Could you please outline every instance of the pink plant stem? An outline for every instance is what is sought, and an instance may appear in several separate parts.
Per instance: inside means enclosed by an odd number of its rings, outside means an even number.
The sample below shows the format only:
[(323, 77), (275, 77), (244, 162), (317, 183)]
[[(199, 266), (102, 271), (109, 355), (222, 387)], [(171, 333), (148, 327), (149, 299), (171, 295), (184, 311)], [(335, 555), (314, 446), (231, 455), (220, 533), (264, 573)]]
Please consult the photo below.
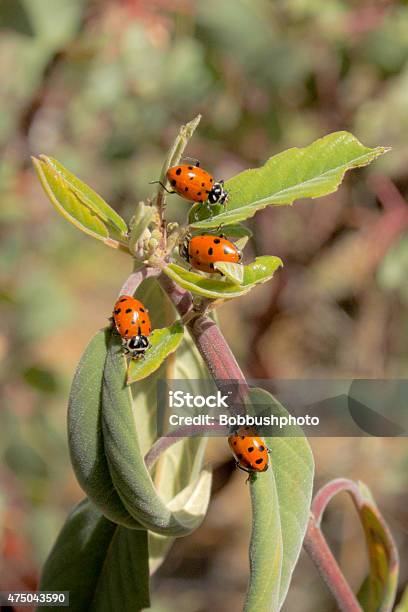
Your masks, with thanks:
[(339, 608), (343, 612), (361, 612), (362, 609), (341, 571), (318, 525), (316, 523), (313, 514), (309, 521), (303, 544), (304, 547), (337, 603)]
[(354, 482), (348, 479), (339, 478), (332, 481), (320, 489), (313, 500), (311, 508), (311, 515), (303, 545), (329, 589), (335, 598), (339, 606), (340, 610), (349, 611), (361, 611), (361, 608), (355, 596), (343, 575), (325, 539), (320, 527), (323, 514), (328, 504), (336, 494), (346, 490), (354, 496), (359, 496), (358, 488)]
[[(238, 381), (244, 387), (248, 388), (245, 378), (236, 360), (218, 327), (212, 319), (205, 315), (200, 315), (191, 319), (187, 324), (188, 329), (194, 340), (198, 349), (214, 379), (219, 380), (225, 379)], [(182, 317), (188, 313), (192, 307), (192, 303), (191, 294), (178, 286), (168, 277), (163, 272), (158, 279), (162, 287), (168, 295), (171, 300)]]
[(209, 434), (214, 434), (214, 432), (225, 435), (225, 426), (215, 424), (207, 427), (205, 426), (185, 426), (181, 427), (174, 432), (173, 432), (171, 436), (165, 436), (158, 439), (145, 455), (144, 460), (147, 468), (150, 470), (160, 455), (174, 444), (184, 439), (188, 436), (205, 436)]
[[(226, 341), (215, 322), (206, 315), (198, 315), (187, 322), (187, 327), (211, 375), (220, 389), (227, 384), (231, 385), (232, 381), (238, 385), (238, 397), (244, 401), (249, 389), (247, 382), (239, 366)], [(166, 292), (182, 317), (192, 310), (192, 300), (190, 294), (176, 285), (169, 277), (162, 273), (158, 279), (162, 287)], [(237, 403), (234, 407), (234, 413), (245, 413), (244, 406)]]
[(158, 276), (160, 273), (160, 271), (154, 268), (144, 267), (134, 272), (128, 277), (123, 285), (120, 290), (119, 295), (133, 295), (136, 290), (142, 282), (146, 279), (150, 277)]

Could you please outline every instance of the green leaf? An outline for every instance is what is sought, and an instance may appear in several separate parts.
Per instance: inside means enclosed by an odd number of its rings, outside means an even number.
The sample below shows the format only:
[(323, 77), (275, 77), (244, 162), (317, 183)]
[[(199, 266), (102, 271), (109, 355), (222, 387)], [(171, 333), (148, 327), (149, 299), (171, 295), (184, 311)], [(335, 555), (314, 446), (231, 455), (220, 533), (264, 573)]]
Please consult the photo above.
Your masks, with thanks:
[(84, 491), (105, 516), (116, 523), (131, 527), (139, 526), (138, 522), (133, 519), (125, 508), (116, 491), (111, 478), (104, 449), (101, 419), (101, 404), (103, 372), (107, 353), (107, 348), (111, 332), (109, 328), (97, 333), (90, 342), (79, 363), (74, 377), (70, 393), (68, 412), (68, 440), (72, 464), (79, 483)]
[(208, 505), (211, 476), (208, 471), (202, 471), (197, 480), (179, 493), (178, 497), (185, 495), (182, 508), (172, 511), (163, 501), (156, 490), (144, 463), (136, 432), (139, 418), (137, 407), (133, 413), (130, 387), (126, 386), (126, 363), (120, 347), (120, 341), (116, 336), (112, 336), (105, 366), (102, 399), (102, 418), (104, 445), (112, 480), (119, 495), (128, 512), (147, 529), (163, 535), (179, 536), (188, 534), (197, 528), (203, 519)]
[[(247, 612), (254, 610), (276, 611), (280, 609), (286, 597), (292, 574), (300, 552), (308, 521), (312, 493), (314, 466), (312, 454), (307, 440), (300, 429), (292, 425), (281, 430), (278, 436), (265, 438), (265, 442), (270, 450), (270, 467), (266, 472), (256, 476), (251, 483), (251, 497), (253, 512), (252, 531), (250, 549), (250, 580), (245, 607)], [(266, 413), (278, 416), (288, 416), (287, 411), (268, 393), (260, 389), (251, 389), (250, 394), (250, 403), (255, 407), (266, 409)]]
[[(80, 612), (120, 609), (126, 612), (142, 609), (150, 605), (148, 574), (147, 532), (143, 530), (132, 530), (116, 525), (104, 517), (87, 498), (71, 512), (56, 541), (44, 566), (40, 584), (40, 590), (70, 591), (70, 609)], [(56, 606), (51, 610), (59, 610)]]
[[(206, 234), (220, 235), (220, 233), (224, 235), (229, 239), (244, 238), (251, 238), (253, 234), (251, 230), (243, 224), (239, 223), (235, 223), (235, 224), (217, 226), (216, 228), (209, 228), (203, 233), (203, 230), (197, 229), (192, 228), (191, 235), (200, 235), (204, 233)], [(202, 204), (194, 204), (190, 210), (189, 219), (194, 219), (196, 211), (202, 207)]]
[(150, 346), (143, 357), (137, 360), (131, 359), (128, 367), (127, 376), (127, 382), (130, 384), (147, 377), (158, 369), (164, 360), (177, 349), (183, 337), (184, 331), (183, 325), (178, 320), (171, 326), (159, 329), (155, 329), (149, 337)]
[(107, 550), (104, 563), (92, 603), (91, 611), (98, 612), (108, 612), (119, 609), (125, 612), (132, 612), (150, 607), (148, 534), (146, 530), (133, 530), (122, 527), (117, 527), (113, 536), (109, 549)]
[(270, 158), (262, 168), (247, 170), (227, 181), (225, 185), (230, 194), (226, 207), (217, 206), (209, 208), (204, 206), (195, 210), (195, 216), (189, 221), (194, 228), (216, 227), (221, 224), (227, 225), (250, 218), (259, 210), (269, 205), (288, 205), (300, 198), (315, 198), (327, 195), (337, 190), (347, 170), (367, 165), (389, 149), (383, 147), (369, 148), (364, 146), (350, 133), (342, 131), (325, 136), (304, 148), (292, 148)]
[(177, 264), (169, 264), (163, 271), (180, 286), (201, 296), (214, 299), (227, 299), (241, 296), (250, 291), (256, 284), (263, 283), (269, 280), (277, 269), (284, 264), (278, 257), (268, 256), (257, 257), (251, 264), (244, 266), (243, 280), (241, 285), (232, 284), (227, 278), (216, 278), (202, 275), (195, 272), (189, 271)]
[(214, 268), (219, 271), (229, 280), (233, 283), (238, 285), (242, 285), (244, 278), (244, 266), (238, 263), (220, 262), (214, 262)]
[(369, 556), (369, 573), (358, 594), (359, 601), (363, 608), (364, 612), (387, 612), (392, 610), (398, 587), (398, 573), (399, 567), (397, 550), (391, 534), (384, 519), (378, 509), (367, 486), (363, 482), (356, 483), (359, 491), (357, 495), (351, 493), (362, 523), (365, 534)]
[(127, 226), (123, 219), (93, 190), (52, 158), (42, 155), (39, 159), (33, 158), (33, 163), (42, 185), (48, 197), (60, 214), (77, 227), (88, 234), (103, 241), (110, 246), (116, 248), (127, 243)]

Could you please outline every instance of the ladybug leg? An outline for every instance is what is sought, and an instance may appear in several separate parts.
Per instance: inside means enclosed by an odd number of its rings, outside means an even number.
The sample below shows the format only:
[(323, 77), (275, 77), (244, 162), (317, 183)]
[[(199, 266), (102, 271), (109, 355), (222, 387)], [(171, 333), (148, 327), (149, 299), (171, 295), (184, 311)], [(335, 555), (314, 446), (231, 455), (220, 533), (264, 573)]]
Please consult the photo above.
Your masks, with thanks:
[(240, 465), (238, 461), (236, 461), (236, 467), (241, 470), (249, 474), (253, 473), (252, 472), (252, 471)]
[(246, 478), (245, 484), (251, 483), (252, 482), (256, 479), (256, 475), (255, 474), (252, 470), (245, 468), (239, 464), (238, 460), (236, 463), (236, 467), (241, 470), (247, 473), (248, 475), (247, 480)]
[(161, 187), (169, 194), (175, 194), (176, 192), (177, 191), (172, 191), (168, 190), (166, 186), (160, 181), (153, 181), (148, 184), (160, 184)]

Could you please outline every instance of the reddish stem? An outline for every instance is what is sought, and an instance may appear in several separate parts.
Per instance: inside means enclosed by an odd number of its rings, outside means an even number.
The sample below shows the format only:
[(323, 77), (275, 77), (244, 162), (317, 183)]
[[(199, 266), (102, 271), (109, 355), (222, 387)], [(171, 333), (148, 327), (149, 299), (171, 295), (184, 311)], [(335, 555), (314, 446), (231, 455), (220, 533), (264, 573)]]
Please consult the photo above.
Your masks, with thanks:
[[(223, 335), (214, 321), (206, 315), (199, 314), (188, 321), (186, 325), (208, 369), (219, 389), (231, 388), (231, 382), (237, 385), (236, 389), (238, 402), (234, 402), (232, 409), (234, 414), (245, 414), (244, 402), (248, 392), (249, 388), (245, 378)], [(182, 289), (162, 272), (158, 280), (182, 317), (192, 309), (192, 301), (190, 293)]]
[(215, 424), (211, 426), (187, 426), (181, 427), (170, 436), (165, 436), (158, 439), (145, 455), (144, 460), (147, 468), (150, 470), (161, 454), (164, 452), (174, 444), (184, 439), (188, 436), (204, 436), (216, 432), (225, 434), (225, 426)]
[[(194, 340), (197, 347), (211, 374), (215, 380), (233, 380), (238, 382), (248, 390), (248, 386), (246, 380), (239, 366), (226, 341), (215, 322), (206, 315), (199, 314), (187, 323), (187, 327)], [(190, 311), (192, 307), (192, 299), (190, 293), (182, 289), (166, 275), (163, 272), (158, 279), (162, 287), (166, 292), (169, 297), (182, 317)]]
[(319, 528), (321, 521), (324, 512), (328, 504), (336, 494), (342, 491), (346, 491), (352, 494), (353, 498), (357, 498), (361, 497), (358, 488), (354, 482), (348, 479), (343, 478), (339, 478), (329, 482), (318, 491), (312, 503), (311, 510), (314, 517), (315, 523)]
[(154, 268), (144, 267), (134, 272), (127, 278), (120, 291), (118, 295), (133, 295), (141, 283), (146, 279), (150, 277), (158, 276), (160, 273), (160, 271)]
[(355, 596), (343, 575), (318, 525), (316, 523), (313, 514), (309, 521), (303, 545), (307, 553), (308, 553), (331, 593), (334, 597), (341, 611), (348, 612), (361, 612), (362, 609)]

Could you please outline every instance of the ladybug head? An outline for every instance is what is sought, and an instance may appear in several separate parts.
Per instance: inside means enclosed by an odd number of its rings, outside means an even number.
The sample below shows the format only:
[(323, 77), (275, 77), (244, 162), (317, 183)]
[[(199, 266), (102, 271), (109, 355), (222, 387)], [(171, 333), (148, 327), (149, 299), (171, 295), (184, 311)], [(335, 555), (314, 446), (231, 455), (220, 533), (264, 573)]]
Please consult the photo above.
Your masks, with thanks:
[(149, 347), (150, 345), (149, 341), (147, 337), (143, 335), (137, 335), (127, 340), (125, 346), (132, 358), (136, 358), (143, 355)]
[(223, 205), (225, 204), (228, 198), (228, 192), (224, 188), (224, 180), (216, 182), (213, 186), (208, 195), (208, 202), (211, 204), (215, 204), (217, 203)]

